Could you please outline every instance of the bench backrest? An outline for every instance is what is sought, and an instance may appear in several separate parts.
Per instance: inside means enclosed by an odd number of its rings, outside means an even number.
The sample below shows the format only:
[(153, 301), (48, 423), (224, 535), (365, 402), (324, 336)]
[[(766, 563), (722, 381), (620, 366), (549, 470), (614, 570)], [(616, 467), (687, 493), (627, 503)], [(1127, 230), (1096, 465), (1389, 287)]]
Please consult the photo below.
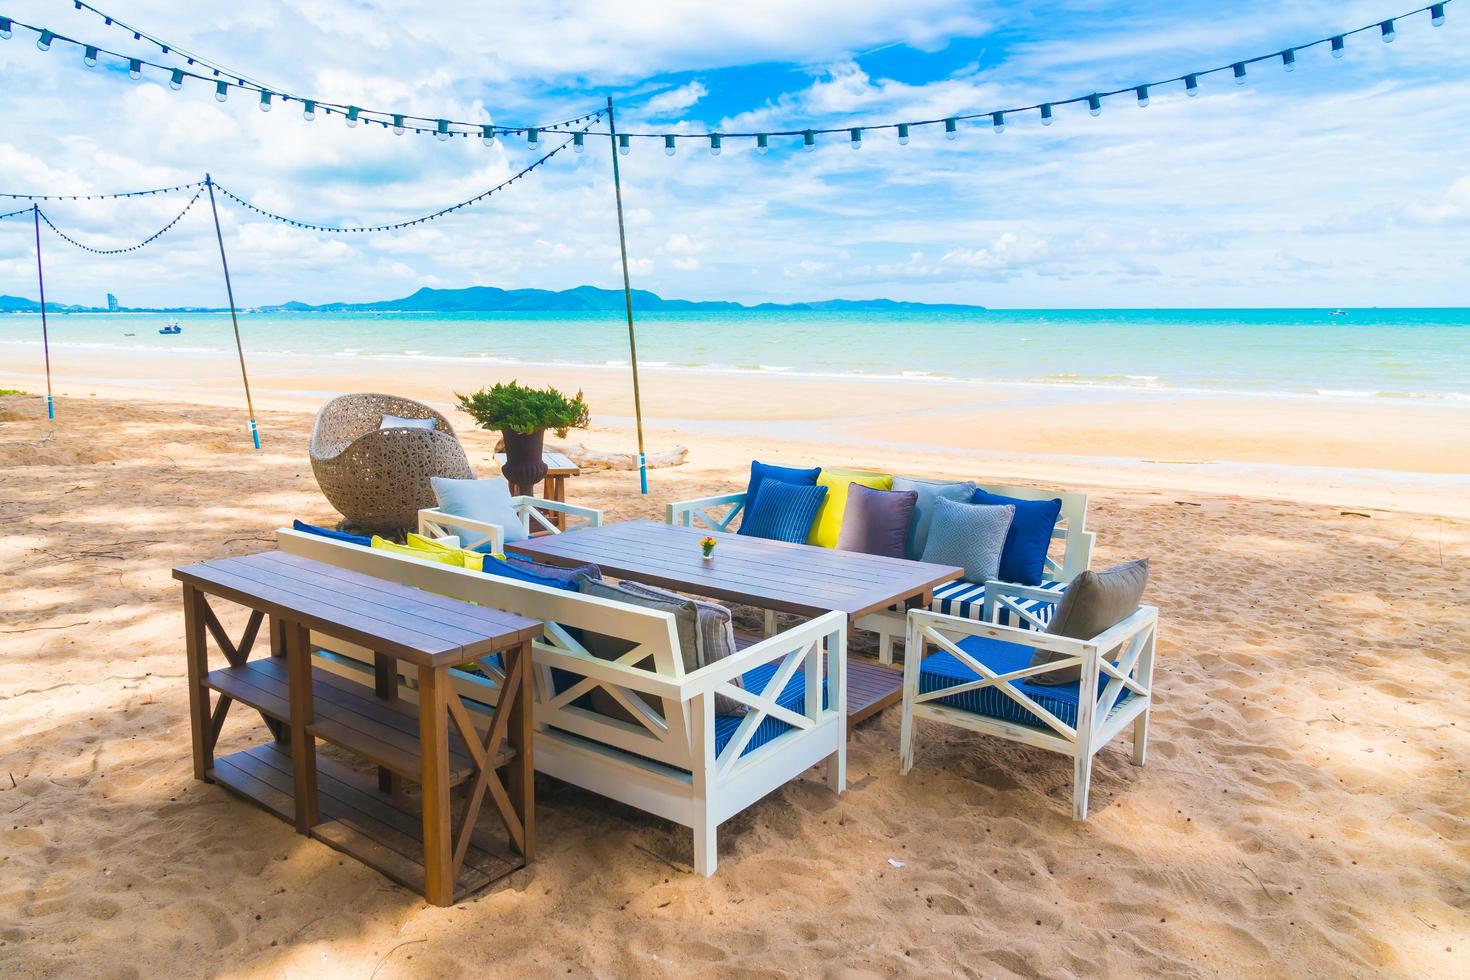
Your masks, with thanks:
[[(990, 493), (1026, 500), (1062, 500), (1059, 518), (1052, 535), (1053, 545), (1047, 556), (1045, 578), (1058, 581), (1070, 581), (1079, 573), (1090, 567), (1093, 536), (1086, 528), (1088, 496), (1084, 493), (982, 483), (975, 481), (979, 487)], [(952, 483), (956, 480), (938, 480), (928, 477), (904, 477), (918, 482), (935, 483)]]
[[(686, 770), (693, 766), (688, 700), (679, 697), (679, 685), (686, 677), (673, 614), (514, 580), (284, 528), (276, 531), (277, 546), (284, 551), (439, 594), (536, 619), (546, 624), (546, 635), (535, 643), (534, 691), (537, 727), (551, 726)], [(572, 703), (593, 687), (600, 687), (644, 722), (623, 721)], [(634, 645), (628, 652), (612, 662), (592, 656), (577, 638), (585, 632), (617, 637)], [(494, 670), (481, 663), (490, 681), (460, 671), (455, 685), (462, 695), (493, 704), (496, 698)], [(316, 646), (371, 665), (371, 653), (325, 637), (313, 637)], [(553, 668), (579, 675), (572, 687), (553, 681)]]

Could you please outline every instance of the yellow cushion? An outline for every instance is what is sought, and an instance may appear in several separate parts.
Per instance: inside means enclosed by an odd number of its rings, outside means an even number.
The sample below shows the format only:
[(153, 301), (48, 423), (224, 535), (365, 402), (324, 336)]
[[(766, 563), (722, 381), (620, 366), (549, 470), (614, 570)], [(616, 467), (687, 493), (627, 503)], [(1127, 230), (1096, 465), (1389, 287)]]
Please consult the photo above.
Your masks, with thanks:
[(828, 487), (828, 492), (810, 532), (807, 543), (830, 548), (836, 547), (845, 512), (850, 484), (855, 483), (875, 489), (888, 490), (892, 488), (893, 476), (863, 471), (823, 468), (817, 480), (817, 485)]
[(455, 567), (468, 568), (475, 571), (482, 571), (483, 555), (448, 546), (416, 534), (411, 533), (407, 536), (408, 544), (400, 545), (375, 535), (371, 541), (371, 548), (431, 560)]

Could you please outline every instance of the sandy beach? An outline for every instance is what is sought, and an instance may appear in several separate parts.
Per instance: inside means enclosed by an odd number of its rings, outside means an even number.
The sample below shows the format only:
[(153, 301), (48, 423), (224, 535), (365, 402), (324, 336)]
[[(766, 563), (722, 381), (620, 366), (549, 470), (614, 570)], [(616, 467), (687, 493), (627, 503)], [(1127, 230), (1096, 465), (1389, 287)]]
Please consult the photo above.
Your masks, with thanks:
[[(849, 792), (834, 798), (815, 769), (725, 825), (716, 877), (695, 877), (687, 832), (659, 819), (543, 777), (538, 778), (539, 860), (457, 908), (439, 909), (219, 789), (192, 779), (180, 611), (171, 566), (270, 548), (274, 529), (294, 518), (335, 523), (306, 459), (312, 409), (341, 390), (392, 390), (446, 407), (452, 395), (510, 375), (481, 368), (365, 358), (254, 357), (251, 366), (265, 449), (250, 451), (236, 364), (226, 356), (57, 358), (57, 420), (46, 421), (35, 357), (5, 348), (0, 383), (33, 394), (0, 398), (0, 560), (8, 572), (0, 615), (0, 974), (7, 976), (453, 976), (466, 975), (1465, 976), (1470, 944), (1470, 711), (1470, 411), (1456, 406), (1071, 393), (647, 372), (650, 451), (688, 446), (686, 465), (653, 471), (646, 499), (629, 472), (592, 470), (570, 482), (569, 500), (606, 509), (608, 519), (662, 518), (665, 503), (742, 486), (751, 456), (1086, 490), (1099, 567), (1146, 555), (1153, 565), (1147, 599), (1162, 610), (1150, 765), (1130, 767), (1125, 739), (1098, 756), (1088, 822), (1070, 820), (1071, 762), (1056, 755), (951, 729), (926, 731), (913, 773), (899, 777), (896, 708), (860, 727), (850, 741)], [(625, 370), (518, 369), (521, 381), (586, 388), (595, 428), (572, 438), (601, 449), (631, 449), (631, 407)], [(454, 420), (478, 473), (491, 476), (494, 436)], [(232, 714), (221, 751), (247, 745), (258, 726)]]

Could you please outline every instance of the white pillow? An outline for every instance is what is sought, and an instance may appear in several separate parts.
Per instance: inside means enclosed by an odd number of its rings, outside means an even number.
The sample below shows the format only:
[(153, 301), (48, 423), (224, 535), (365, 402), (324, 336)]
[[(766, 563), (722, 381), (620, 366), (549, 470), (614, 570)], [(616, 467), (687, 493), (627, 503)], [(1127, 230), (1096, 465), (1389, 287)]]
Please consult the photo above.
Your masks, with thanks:
[(432, 418), (404, 418), (393, 415), (384, 415), (379, 426), (380, 430), (399, 428), (413, 428), (432, 429), (436, 428), (436, 421)]
[(503, 528), (505, 543), (525, 540), (528, 536), (512, 503), (508, 482), (504, 478), (478, 479), (455, 479), (432, 476), (431, 481), (440, 508), (448, 514), (486, 523), (498, 525)]

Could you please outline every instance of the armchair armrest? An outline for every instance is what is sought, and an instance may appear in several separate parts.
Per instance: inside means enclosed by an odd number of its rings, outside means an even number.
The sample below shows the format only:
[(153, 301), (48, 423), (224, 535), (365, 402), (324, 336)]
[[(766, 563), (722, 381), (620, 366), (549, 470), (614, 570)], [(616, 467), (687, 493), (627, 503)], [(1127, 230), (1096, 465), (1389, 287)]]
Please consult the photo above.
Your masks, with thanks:
[(581, 518), (581, 523), (575, 526), (597, 527), (602, 524), (604, 513), (600, 510), (537, 497), (523, 495), (512, 497), (512, 505), (521, 519), (522, 527), (528, 534), (535, 530), (543, 530), (559, 534), (561, 530), (539, 512), (544, 510), (558, 512), (573, 518)]
[(985, 582), (984, 598), (982, 608), (982, 617), (985, 622), (998, 623), (998, 615), (1002, 610), (1030, 629), (1041, 631), (1046, 629), (1047, 622), (1030, 610), (1022, 606), (1017, 600), (1038, 600), (1054, 604), (1061, 600), (1061, 593), (1037, 586), (1031, 586), (991, 579)]
[(839, 612), (829, 612), (799, 626), (762, 640), (733, 655), (686, 674), (682, 684), (684, 699), (712, 691), (758, 666), (784, 656), (824, 636), (841, 633), (846, 629), (846, 614)]
[[(726, 531), (732, 521), (746, 506), (746, 493), (741, 491), (672, 503), (667, 506), (666, 515), (666, 522), (673, 525), (688, 527), (695, 527), (694, 519), (698, 518), (711, 529), (717, 531)], [(708, 512), (708, 508), (731, 504), (736, 505), (722, 517), (713, 517)]]
[(502, 526), (449, 514), (438, 508), (425, 508), (418, 511), (418, 533), (428, 537), (455, 535), (460, 536), (460, 545), (467, 550), (476, 550), (488, 544), (490, 552), (503, 554), (504, 542), (504, 532)]

